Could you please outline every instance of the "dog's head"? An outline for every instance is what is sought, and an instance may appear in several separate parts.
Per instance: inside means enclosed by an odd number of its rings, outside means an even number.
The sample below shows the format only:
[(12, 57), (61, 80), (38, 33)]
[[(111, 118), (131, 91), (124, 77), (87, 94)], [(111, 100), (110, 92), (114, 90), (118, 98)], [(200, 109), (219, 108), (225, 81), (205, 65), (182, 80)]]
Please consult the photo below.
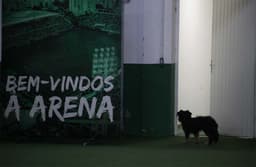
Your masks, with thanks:
[(182, 122), (186, 121), (186, 120), (191, 118), (192, 113), (190, 112), (188, 111), (190, 110), (181, 110), (177, 113), (178, 119), (181, 123)]

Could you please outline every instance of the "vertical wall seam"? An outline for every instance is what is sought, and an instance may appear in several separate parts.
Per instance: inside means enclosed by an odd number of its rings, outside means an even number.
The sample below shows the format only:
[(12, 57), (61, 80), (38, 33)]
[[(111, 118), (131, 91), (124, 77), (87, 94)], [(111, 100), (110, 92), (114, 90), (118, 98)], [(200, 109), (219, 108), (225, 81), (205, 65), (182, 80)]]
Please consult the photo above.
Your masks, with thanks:
[[(253, 137), (256, 138), (256, 47), (254, 47), (254, 69), (255, 67), (254, 72), (254, 104), (253, 102), (254, 106), (254, 114), (253, 129), (254, 132), (252, 133), (254, 134)], [(254, 17), (256, 14), (256, 3), (254, 0)], [(254, 41), (256, 44), (256, 31), (254, 33)], [(256, 30), (256, 24), (254, 21), (254, 29)]]
[(175, 89), (174, 106), (174, 132), (176, 136), (177, 134), (177, 119), (176, 114), (178, 111), (178, 98), (179, 80), (179, 61), (179, 36), (180, 18), (180, 0), (174, 0), (175, 2), (174, 7), (176, 8), (175, 11), (175, 31), (174, 29), (175, 35), (175, 39), (174, 46), (175, 44), (174, 50), (176, 51), (172, 52), (175, 54), (175, 72), (174, 76), (175, 80)]
[(161, 0), (162, 5), (162, 9), (161, 22), (162, 26), (161, 24), (162, 27), (161, 36), (162, 39), (161, 40), (160, 49), (161, 47), (159, 62), (160, 64), (164, 63), (165, 52), (165, 48), (164, 44), (165, 40), (165, 10), (166, 12), (165, 7), (165, 0)]
[(120, 129), (122, 133), (124, 130), (124, 112), (125, 114), (124, 109), (124, 54), (125, 56), (124, 47), (124, 12), (125, 14), (124, 9), (124, 7), (125, 3), (122, 3), (121, 6), (121, 14), (122, 12), (121, 19), (122, 17), (121, 22), (121, 93), (120, 91), (121, 97), (121, 104), (120, 109), (121, 107), (120, 116)]

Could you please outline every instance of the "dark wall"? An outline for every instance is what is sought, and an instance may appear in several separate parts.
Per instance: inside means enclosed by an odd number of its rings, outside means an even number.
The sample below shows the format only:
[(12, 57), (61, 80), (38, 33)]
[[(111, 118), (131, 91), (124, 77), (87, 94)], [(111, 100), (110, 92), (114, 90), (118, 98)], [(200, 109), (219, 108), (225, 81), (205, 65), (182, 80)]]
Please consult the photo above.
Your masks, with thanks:
[(156, 65), (128, 64), (124, 64), (124, 101), (125, 123), (125, 133), (132, 135), (159, 136), (168, 136), (174, 134), (174, 112), (175, 78), (175, 64)]

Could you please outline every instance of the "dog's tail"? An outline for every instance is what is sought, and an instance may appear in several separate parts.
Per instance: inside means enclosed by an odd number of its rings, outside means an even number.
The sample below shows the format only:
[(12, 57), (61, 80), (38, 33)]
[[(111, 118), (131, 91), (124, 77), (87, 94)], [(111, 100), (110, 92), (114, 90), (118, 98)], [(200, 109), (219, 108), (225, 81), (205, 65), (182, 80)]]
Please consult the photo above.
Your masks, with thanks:
[(213, 128), (214, 127), (216, 129), (218, 129), (218, 125), (214, 118), (210, 117), (208, 117), (209, 122)]
[(212, 135), (213, 133), (212, 138), (214, 143), (217, 143), (219, 140), (219, 138), (218, 125), (214, 118), (210, 117), (209, 118), (209, 123), (210, 123), (212, 127), (211, 130)]

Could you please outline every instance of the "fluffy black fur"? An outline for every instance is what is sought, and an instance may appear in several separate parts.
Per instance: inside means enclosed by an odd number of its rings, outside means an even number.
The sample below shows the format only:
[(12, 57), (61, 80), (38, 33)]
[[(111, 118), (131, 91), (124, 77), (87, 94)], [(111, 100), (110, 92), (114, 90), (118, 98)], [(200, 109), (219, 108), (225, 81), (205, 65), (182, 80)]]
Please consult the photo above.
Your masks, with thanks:
[(208, 136), (208, 144), (217, 143), (219, 138), (218, 128), (218, 124), (216, 122), (212, 117), (208, 116), (202, 116), (193, 118), (191, 117), (192, 113), (187, 110), (185, 111), (181, 110), (177, 113), (178, 119), (181, 122), (183, 130), (184, 130), (186, 140), (188, 140), (189, 136), (191, 133), (194, 134), (195, 137), (198, 141), (199, 132), (202, 131)]

